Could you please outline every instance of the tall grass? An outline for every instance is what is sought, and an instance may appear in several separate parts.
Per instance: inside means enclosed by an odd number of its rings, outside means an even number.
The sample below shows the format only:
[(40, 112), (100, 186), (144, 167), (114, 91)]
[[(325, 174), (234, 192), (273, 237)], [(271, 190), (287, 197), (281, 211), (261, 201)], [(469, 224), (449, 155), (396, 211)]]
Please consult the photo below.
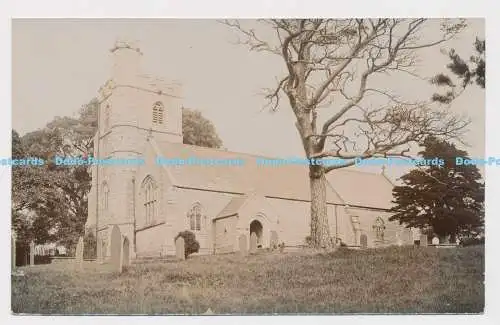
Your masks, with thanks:
[(484, 306), (484, 248), (480, 246), (448, 249), (401, 247), (359, 251), (342, 249), (330, 254), (294, 253), (264, 253), (245, 257), (237, 255), (207, 256), (195, 256), (183, 262), (172, 262), (137, 264), (133, 265), (121, 275), (111, 273), (103, 266), (87, 263), (83, 272), (70, 266), (44, 265), (26, 268), (24, 277), (12, 277), (12, 311), (17, 313), (60, 314), (201, 314), (210, 307), (216, 314), (326, 313), (481, 313)]

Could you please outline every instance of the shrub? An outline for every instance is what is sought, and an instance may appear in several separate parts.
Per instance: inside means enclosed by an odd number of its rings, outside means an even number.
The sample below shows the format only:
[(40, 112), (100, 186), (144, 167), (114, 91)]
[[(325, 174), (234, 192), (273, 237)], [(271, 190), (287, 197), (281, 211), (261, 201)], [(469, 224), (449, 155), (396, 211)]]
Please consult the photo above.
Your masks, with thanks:
[(182, 232), (181, 232), (176, 236), (174, 240), (176, 241), (179, 237), (183, 237), (185, 246), (185, 258), (187, 259), (188, 256), (193, 253), (197, 253), (198, 252), (200, 247), (199, 243), (196, 239), (194, 233), (190, 231), (184, 231)]
[(460, 245), (465, 247), (466, 246), (480, 245), (484, 245), (485, 243), (485, 238), (483, 237), (479, 237), (481, 238), (463, 238), (460, 243)]
[(305, 243), (307, 247), (312, 247), (313, 243), (312, 242), (312, 238), (309, 234), (309, 236), (306, 236), (305, 239)]

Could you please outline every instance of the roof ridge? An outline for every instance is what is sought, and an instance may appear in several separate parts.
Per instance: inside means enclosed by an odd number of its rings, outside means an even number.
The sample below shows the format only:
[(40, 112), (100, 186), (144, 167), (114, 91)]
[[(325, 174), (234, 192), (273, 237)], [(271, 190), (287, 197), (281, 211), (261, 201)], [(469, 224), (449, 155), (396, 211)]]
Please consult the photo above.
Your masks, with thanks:
[[(169, 144), (176, 145), (180, 147), (190, 147), (199, 150), (210, 151), (214, 151), (231, 154), (242, 155), (261, 158), (274, 159), (285, 159), (287, 158), (282, 158), (275, 156), (268, 156), (251, 153), (240, 152), (225, 150), (224, 149), (207, 147), (192, 145), (193, 144), (173, 143), (167, 143)], [(349, 167), (337, 169), (342, 171), (362, 174), (379, 175), (379, 173), (363, 171), (349, 169)], [(306, 157), (301, 156), (296, 158), (301, 158), (306, 159)], [(331, 171), (335, 173), (335, 170)], [(288, 155), (289, 157), (293, 155)]]

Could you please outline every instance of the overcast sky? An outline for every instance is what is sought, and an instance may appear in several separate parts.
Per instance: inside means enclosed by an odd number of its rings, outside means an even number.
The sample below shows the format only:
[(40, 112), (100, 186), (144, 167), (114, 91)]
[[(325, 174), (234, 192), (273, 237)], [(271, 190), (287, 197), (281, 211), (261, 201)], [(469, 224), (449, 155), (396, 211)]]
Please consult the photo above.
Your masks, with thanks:
[[(294, 117), (288, 105), (283, 105), (276, 114), (262, 109), (265, 102), (260, 92), (262, 88), (272, 87), (285, 68), (280, 58), (261, 53), (251, 53), (247, 48), (232, 44), (235, 39), (234, 32), (213, 20), (88, 20), (14, 20), (12, 24), (13, 60), (13, 128), (22, 134), (42, 127), (56, 116), (71, 116), (76, 114), (80, 106), (95, 97), (100, 86), (110, 77), (110, 51), (116, 39), (125, 37), (139, 40), (143, 55), (143, 66), (145, 71), (166, 79), (178, 79), (183, 83), (184, 106), (197, 109), (213, 122), (227, 150), (281, 157), (304, 155), (294, 124)], [(484, 39), (484, 20), (468, 20), (469, 28), (455, 39), (441, 46), (421, 51), (418, 72), (421, 76), (428, 77), (445, 70), (448, 59), (439, 50), (453, 48), (465, 57), (471, 56), (476, 35)], [(465, 148), (473, 157), (484, 157), (485, 109), (485, 92), (474, 85), (452, 104), (452, 109), (467, 115), (473, 120), (465, 140), (471, 145)], [(377, 85), (404, 95), (426, 98), (433, 92), (433, 87), (421, 80), (388, 78), (377, 80)], [(429, 30), (429, 40), (437, 35)], [(388, 172), (394, 175), (401, 173), (395, 170)]]

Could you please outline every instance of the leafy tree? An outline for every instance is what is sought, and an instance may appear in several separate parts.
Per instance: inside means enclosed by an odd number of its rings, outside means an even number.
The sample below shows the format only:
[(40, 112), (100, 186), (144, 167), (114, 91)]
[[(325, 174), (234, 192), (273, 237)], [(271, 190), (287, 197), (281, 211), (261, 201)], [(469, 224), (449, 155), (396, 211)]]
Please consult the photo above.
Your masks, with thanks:
[(220, 148), (222, 145), (222, 140), (220, 139), (212, 122), (205, 118), (200, 111), (183, 108), (182, 116), (183, 136), (183, 143), (198, 146), (214, 148)]
[(193, 253), (197, 253), (198, 252), (200, 247), (199, 243), (196, 239), (194, 233), (190, 231), (182, 231), (184, 232), (180, 232), (175, 238), (174, 241), (175, 241), (180, 237), (184, 238), (185, 250), (185, 257), (187, 260), (187, 257)]
[[(100, 104), (94, 99), (81, 107), (78, 118), (66, 117), (57, 117), (47, 124), (45, 128), (28, 133), (21, 137), (16, 131), (12, 132), (12, 158), (39, 157), (50, 163), (42, 166), (24, 168), (20, 167), (13, 168), (12, 181), (12, 222), (19, 238), (27, 242), (34, 240), (38, 243), (44, 243), (56, 240), (60, 243), (69, 247), (76, 245), (76, 240), (85, 233), (84, 229), (88, 214), (88, 200), (87, 196), (91, 187), (91, 174), (88, 166), (56, 166), (53, 162), (53, 156), (75, 157), (82, 156), (89, 156), (93, 151), (93, 141), (97, 126), (97, 110)], [(220, 147), (222, 142), (217, 135), (213, 124), (196, 111), (184, 110), (183, 117), (185, 143), (211, 147)]]
[[(380, 77), (396, 78), (403, 74), (415, 75), (414, 67), (419, 49), (432, 47), (447, 41), (466, 27), (465, 20), (442, 20), (440, 30), (431, 35), (423, 35), (428, 25), (428, 19), (281, 19), (259, 20), (256, 25), (245, 27), (248, 21), (223, 21), (226, 25), (236, 30), (241, 37), (240, 41), (252, 50), (279, 56), (286, 71), (278, 80), (277, 85), (268, 91), (267, 96), (273, 111), (280, 107), (282, 97), (286, 99), (296, 118), (295, 122), (306, 157), (311, 161), (309, 169), (311, 200), (311, 234), (313, 247), (330, 247), (331, 242), (326, 205), (326, 179), (325, 174), (335, 169), (354, 165), (357, 158), (365, 159), (380, 156), (399, 156), (410, 150), (411, 145), (422, 142), (429, 135), (437, 135), (447, 138), (459, 137), (468, 123), (450, 112), (440, 109), (433, 109), (429, 101), (409, 101), (380, 86)], [(323, 166), (320, 159), (329, 157), (345, 159), (345, 163), (333, 166)], [(376, 96), (380, 98), (383, 105), (374, 105)]]
[(443, 158), (443, 166), (427, 166), (414, 169), (401, 177), (403, 185), (395, 187), (393, 191), (395, 206), (392, 210), (396, 213), (390, 217), (391, 221), (397, 221), (409, 227), (425, 228), (429, 227), (440, 236), (469, 234), (480, 230), (484, 223), (484, 185), (481, 181), (481, 176), (478, 169), (475, 165), (461, 165), (456, 163), (456, 157), (468, 158), (465, 151), (457, 149), (453, 144), (430, 137), (425, 142), (425, 149), (420, 153), (424, 159)]
[[(26, 242), (33, 240), (40, 243), (50, 239), (52, 235), (50, 231), (52, 219), (58, 213), (49, 213), (43, 216), (47, 218), (38, 218), (38, 212), (61, 209), (62, 205), (58, 203), (62, 200), (62, 195), (57, 191), (54, 185), (55, 175), (45, 170), (43, 166), (16, 165), (18, 166), (12, 166), (12, 227), (16, 232), (19, 240)], [(14, 129), (12, 135), (12, 159), (24, 159), (31, 156), (29, 147), (24, 144), (22, 139)]]
[(431, 81), (433, 83), (439, 86), (443, 86), (449, 89), (446, 93), (442, 94), (437, 93), (433, 95), (432, 99), (435, 101), (447, 104), (449, 103), (466, 89), (466, 87), (474, 83), (484, 89), (485, 87), (485, 40), (478, 39), (477, 37), (474, 46), (475, 53), (470, 57), (469, 62), (465, 60), (457, 53), (455, 49), (451, 49), (447, 54), (449, 57), (451, 62), (447, 65), (447, 67), (455, 77), (459, 79), (460, 82), (457, 86), (448, 75), (441, 73), (435, 76)]

